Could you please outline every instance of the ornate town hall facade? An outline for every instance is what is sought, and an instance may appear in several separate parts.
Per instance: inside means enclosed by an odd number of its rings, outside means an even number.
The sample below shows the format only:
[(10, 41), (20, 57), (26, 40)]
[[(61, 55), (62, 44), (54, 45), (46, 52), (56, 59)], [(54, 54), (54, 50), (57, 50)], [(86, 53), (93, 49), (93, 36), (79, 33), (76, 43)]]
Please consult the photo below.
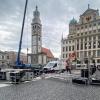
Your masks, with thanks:
[(84, 59), (90, 57), (94, 58), (96, 63), (100, 63), (100, 21), (99, 10), (97, 9), (98, 10), (92, 9), (90, 8), (88, 4), (88, 9), (81, 15), (80, 16), (79, 22), (77, 22), (74, 18), (70, 21), (69, 26), (69, 33), (67, 38), (62, 38), (61, 43), (61, 57), (64, 59), (69, 59), (67, 58), (71, 59), (76, 58), (80, 60), (84, 61)]

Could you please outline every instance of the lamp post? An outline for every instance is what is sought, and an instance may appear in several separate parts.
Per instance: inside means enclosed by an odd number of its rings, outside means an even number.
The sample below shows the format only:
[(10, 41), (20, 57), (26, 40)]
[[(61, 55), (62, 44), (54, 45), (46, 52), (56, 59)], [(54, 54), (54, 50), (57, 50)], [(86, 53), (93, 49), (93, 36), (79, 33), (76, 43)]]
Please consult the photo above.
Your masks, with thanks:
[[(88, 75), (88, 84), (92, 83), (91, 82), (91, 70), (90, 66), (91, 68), (90, 64), (91, 56), (89, 55), (88, 54), (87, 61), (88, 59), (87, 63)], [(90, 46), (89, 41), (86, 46), (87, 46), (87, 48)]]
[(28, 62), (28, 47), (27, 49), (27, 64)]
[(83, 65), (84, 57), (84, 53), (82, 52), (80, 52), (80, 60)]

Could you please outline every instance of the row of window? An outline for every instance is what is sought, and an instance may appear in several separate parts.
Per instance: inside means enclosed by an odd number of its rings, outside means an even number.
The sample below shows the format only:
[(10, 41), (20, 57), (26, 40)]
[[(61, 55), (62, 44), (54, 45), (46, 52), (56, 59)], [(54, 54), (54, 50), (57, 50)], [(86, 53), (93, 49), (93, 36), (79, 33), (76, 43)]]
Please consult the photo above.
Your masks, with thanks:
[[(72, 40), (66, 41), (68, 40), (65, 41), (64, 39), (63, 44), (67, 44), (70, 43), (68, 44), (73, 43), (76, 41)], [(96, 41), (96, 36), (91, 37), (89, 37), (89, 41), (91, 41), (92, 39), (92, 37), (94, 41), (95, 39)], [(98, 36), (98, 40), (100, 40), (100, 36)], [(86, 41), (87, 41), (87, 37), (85, 38), (84, 39)], [(83, 42), (83, 39), (83, 38), (82, 37), (81, 42)], [(79, 39), (77, 39), (77, 42), (79, 42)]]
[[(89, 49), (93, 48), (91, 47), (96, 48), (96, 41), (92, 42), (94, 43), (88, 42), (89, 43), (84, 43), (84, 46), (82, 42), (81, 41), (80, 47), (79, 49), (79, 44), (77, 44), (77, 50), (80, 50), (78, 49), (83, 50), (83, 45), (84, 47), (84, 49)], [(97, 48), (100, 48), (100, 41), (98, 41)]]
[(4, 59), (4, 58), (3, 54), (1, 57), (0, 55), (0, 59)]
[(70, 47), (67, 46), (65, 47), (63, 47), (63, 52), (70, 51), (74, 51), (75, 47), (74, 49), (74, 46), (68, 46)]
[[(88, 37), (84, 38), (84, 42), (85, 41), (89, 40), (90, 42), (92, 39), (93, 38), (93, 40), (96, 40), (96, 36), (92, 36), (94, 37), (90, 37), (88, 39), (86, 38)], [(74, 43), (74, 40), (70, 41), (63, 41), (63, 44), (67, 43), (65, 44), (70, 43), (68, 44), (73, 43)], [(98, 36), (98, 40), (100, 40), (100, 36)], [(82, 43), (83, 41), (83, 37), (82, 39), (80, 39)], [(77, 39), (77, 44), (79, 42), (79, 39)]]
[(63, 44), (69, 44), (67, 43), (71, 44), (69, 43), (74, 43), (74, 40), (70, 41), (72, 40), (68, 41), (65, 41), (64, 39)]
[[(0, 59), (4, 60), (5, 58), (5, 57), (4, 55), (0, 55)], [(9, 59), (9, 56), (6, 57), (8, 59)]]
[[(96, 54), (96, 50), (92, 50), (94, 51), (84, 51), (84, 54), (83, 56), (86, 57), (91, 56), (96, 57), (100, 57), (100, 50), (97, 50), (97, 56)], [(77, 56), (79, 59), (79, 52), (77, 52)], [(80, 52), (80, 57), (81, 55), (83, 52)]]
[(77, 28), (77, 30), (84, 29), (85, 28), (86, 30), (86, 28), (98, 25), (100, 25), (100, 22), (96, 23), (83, 26)]
[[(80, 56), (86, 57), (94, 55), (92, 56), (95, 57), (96, 57), (96, 50), (92, 50), (94, 51), (84, 51), (84, 55), (83, 52), (80, 52)], [(97, 57), (100, 57), (100, 50), (97, 50)], [(65, 58), (69, 57), (68, 54), (63, 54), (63, 58)], [(79, 52), (76, 53), (77, 57), (78, 59), (79, 57)]]
[(31, 28), (35, 29), (38, 28), (36, 29), (40, 29), (40, 26), (36, 25), (35, 25)]
[(89, 33), (89, 34), (93, 33), (100, 32), (100, 29), (96, 30), (95, 30), (83, 33), (78, 33), (77, 36), (81, 36), (86, 35)]
[[(83, 44), (83, 42), (81, 42), (79, 47), (79, 43), (77, 43), (77, 50), (83, 50), (83, 46), (84, 46), (84, 49), (92, 49), (92, 48), (96, 48), (96, 41), (93, 41), (93, 43), (91, 43), (91, 41), (87, 43), (85, 43)], [(63, 47), (63, 52), (67, 52), (67, 51), (74, 51), (75, 50), (75, 47), (74, 46), (69, 46), (69, 47), (67, 46), (66, 47)], [(100, 41), (98, 41), (98, 45), (97, 45), (97, 48), (100, 48)], [(79, 48), (80, 47), (80, 48)]]
[[(90, 43), (92, 39), (93, 38), (93, 41), (96, 41), (96, 36), (91, 37), (88, 37), (88, 40), (86, 36), (84, 39), (84, 40), (86, 43), (89, 39)], [(82, 39), (81, 37), (80, 42), (83, 42), (83, 38)], [(100, 36), (98, 36), (98, 40), (100, 40)], [(77, 39), (77, 43), (79, 43), (79, 39)]]

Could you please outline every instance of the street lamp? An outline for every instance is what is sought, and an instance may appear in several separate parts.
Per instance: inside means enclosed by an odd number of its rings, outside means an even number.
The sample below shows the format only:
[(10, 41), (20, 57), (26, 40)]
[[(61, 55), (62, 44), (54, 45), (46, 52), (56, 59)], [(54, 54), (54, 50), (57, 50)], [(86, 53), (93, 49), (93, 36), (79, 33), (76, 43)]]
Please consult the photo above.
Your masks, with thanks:
[(28, 47), (27, 49), (27, 64), (28, 62)]
[[(92, 58), (91, 54), (90, 56), (89, 54), (87, 58), (87, 63), (88, 75), (88, 84), (92, 83), (91, 82), (91, 70), (90, 61)], [(86, 46), (87, 46), (87, 48), (90, 46), (89, 41)], [(96, 44), (95, 43), (95, 45), (96, 45)]]

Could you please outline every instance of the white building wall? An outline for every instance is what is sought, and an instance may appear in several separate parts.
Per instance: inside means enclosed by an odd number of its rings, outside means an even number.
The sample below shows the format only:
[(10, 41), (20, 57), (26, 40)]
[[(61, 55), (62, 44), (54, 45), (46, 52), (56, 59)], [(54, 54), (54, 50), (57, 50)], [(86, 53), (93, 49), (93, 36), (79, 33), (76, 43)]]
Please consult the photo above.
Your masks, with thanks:
[(47, 59), (46, 55), (43, 55), (43, 64), (46, 64), (47, 63)]
[(31, 64), (31, 56), (28, 56), (28, 63)]
[(39, 55), (38, 58), (38, 63), (41, 64), (42, 64), (42, 55)]

